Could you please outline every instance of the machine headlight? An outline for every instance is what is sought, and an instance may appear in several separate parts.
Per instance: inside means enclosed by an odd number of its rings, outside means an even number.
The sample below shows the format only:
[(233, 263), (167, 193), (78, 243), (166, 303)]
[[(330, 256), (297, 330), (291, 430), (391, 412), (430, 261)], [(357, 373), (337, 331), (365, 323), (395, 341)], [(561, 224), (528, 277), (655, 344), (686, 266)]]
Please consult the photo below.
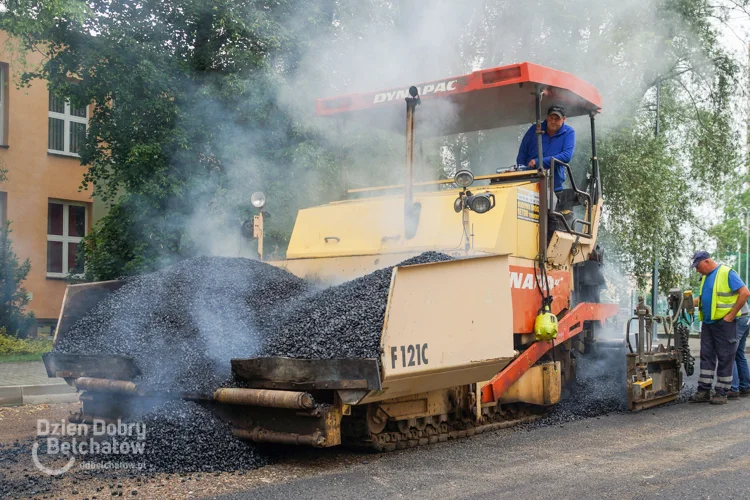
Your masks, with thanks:
[(467, 200), (469, 207), (475, 212), (480, 214), (485, 213), (494, 208), (495, 204), (495, 198), (493, 194), (489, 193), (484, 193), (471, 196)]
[(461, 196), (459, 196), (454, 202), (454, 210), (456, 213), (460, 213), (463, 209), (463, 200)]
[(470, 186), (474, 182), (474, 177), (472, 173), (468, 170), (460, 170), (454, 175), (454, 180), (457, 185), (463, 188)]
[(250, 200), (252, 205), (256, 208), (261, 209), (264, 207), (266, 201), (264, 193), (260, 192), (256, 192), (251, 195), (251, 196)]

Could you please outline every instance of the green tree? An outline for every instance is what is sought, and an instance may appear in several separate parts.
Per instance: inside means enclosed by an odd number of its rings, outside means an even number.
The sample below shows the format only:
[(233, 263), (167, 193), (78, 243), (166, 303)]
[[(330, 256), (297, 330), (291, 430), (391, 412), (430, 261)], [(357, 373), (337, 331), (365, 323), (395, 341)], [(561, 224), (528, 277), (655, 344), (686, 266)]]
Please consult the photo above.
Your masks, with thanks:
[[(611, 259), (642, 288), (649, 287), (655, 252), (659, 254), (661, 289), (667, 289), (680, 283), (687, 272), (687, 258), (706, 231), (699, 213), (700, 204), (720, 209), (727, 200), (722, 184), (736, 184), (739, 173), (737, 95), (742, 94), (738, 63), (729, 56), (718, 37), (731, 17), (748, 16), (747, 1), (666, 0), (605, 2), (532, 0), (519, 9), (515, 1), (463, 1), (459, 10), (436, 6), (426, 13), (415, 4), (401, 3), (385, 10), (380, 2), (364, 2), (370, 9), (341, 31), (346, 44), (332, 44), (325, 59), (349, 61), (368, 49), (377, 55), (393, 48), (392, 39), (420, 55), (403, 66), (401, 81), (408, 82), (412, 73), (431, 75), (432, 79), (525, 60), (568, 71), (593, 84), (603, 96), (604, 112), (597, 120), (600, 143), (599, 157), (602, 174), (606, 216), (599, 233)], [(451, 175), (456, 163), (485, 173), (509, 164), (516, 154), (498, 147), (494, 131), (446, 137), (445, 174)], [(573, 165), (580, 183), (589, 171), (587, 123), (577, 122), (579, 142)], [(655, 83), (660, 80), (660, 137), (653, 138), (656, 118)], [(430, 37), (433, 26), (440, 26), (440, 40)], [(370, 49), (376, 38), (387, 41)], [(357, 83), (357, 73), (346, 77)]]
[(652, 258), (655, 252), (659, 255), (662, 283), (680, 283), (680, 268), (684, 268), (680, 253), (674, 250), (683, 247), (684, 237), (680, 230), (693, 216), (690, 204), (684, 202), (688, 192), (688, 179), (678, 167), (676, 155), (664, 137), (655, 138), (651, 130), (622, 130), (608, 134), (599, 143), (602, 162), (602, 180), (606, 201), (601, 228), (602, 232), (601, 241), (607, 248), (619, 250), (606, 255), (635, 278), (639, 288), (644, 289), (650, 285)]
[(31, 266), (28, 258), (21, 264), (12, 247), (12, 242), (9, 236), (11, 232), (9, 220), (0, 231), (0, 328), (4, 328), (10, 334), (25, 338), (33, 325), (35, 320), (33, 313), (24, 311), (29, 301), (28, 294), (22, 283), (27, 277)]
[[(626, 273), (645, 287), (656, 248), (660, 255), (664, 289), (675, 284), (684, 273), (685, 236), (702, 232), (692, 208), (699, 192), (705, 203), (721, 206), (724, 196), (717, 187), (737, 178), (735, 103), (738, 65), (725, 55), (717, 38), (723, 22), (745, 11), (749, 1), (670, 0), (605, 2), (532, 0), (519, 9), (516, 1), (486, 0), (438, 3), (425, 10), (418, 2), (388, 2), (381, 0), (255, 0), (250, 2), (182, 0), (124, 2), (64, 0), (5, 0), (0, 27), (16, 35), (26, 49), (41, 50), (47, 57), (42, 68), (24, 76), (46, 78), (52, 91), (78, 104), (96, 103), (81, 160), (89, 167), (85, 181), (114, 208), (87, 239), (88, 270), (93, 278), (112, 278), (145, 270), (197, 253), (202, 235), (194, 230), (195, 219), (202, 217), (231, 232), (250, 215), (246, 197), (254, 190), (265, 190), (273, 220), (267, 227), (267, 246), (284, 248), (298, 208), (341, 197), (347, 187), (391, 181), (401, 170), (403, 139), (355, 127), (317, 124), (311, 117), (312, 97), (399, 85), (527, 60), (568, 71), (589, 81), (605, 95), (605, 113), (600, 120), (601, 160), (607, 214), (601, 236)], [(490, 134), (446, 138), (443, 145), (455, 155), (429, 156), (429, 167), (449, 173), (455, 165), (497, 161), (489, 151), (474, 151), (493, 142)], [(653, 84), (658, 78), (690, 68), (694, 69), (662, 83), (661, 137), (651, 137), (655, 117)], [(581, 180), (586, 175), (586, 154), (580, 146), (576, 160)]]
[[(592, 83), (604, 96), (604, 113), (599, 119), (600, 158), (606, 214), (601, 227), (601, 240), (607, 247), (609, 260), (615, 260), (623, 272), (633, 278), (641, 289), (650, 285), (655, 252), (659, 254), (661, 291), (681, 283), (687, 272), (687, 259), (696, 243), (707, 235), (699, 208), (720, 208), (729, 200), (722, 185), (737, 185), (741, 160), (738, 150), (737, 94), (743, 94), (738, 63), (728, 55), (718, 36), (730, 17), (747, 16), (747, 1), (661, 0), (650, 2), (590, 2), (575, 0), (565, 3), (536, 0), (518, 9), (510, 2), (477, 3), (470, 36), (462, 37), (462, 59), (470, 65), (481, 59), (486, 67), (525, 59), (569, 71)], [(574, 165), (581, 180), (589, 168), (581, 139), (588, 141), (587, 133), (578, 129), (579, 146)], [(653, 137), (656, 118), (654, 83), (666, 77), (660, 84), (660, 138)]]
[(745, 273), (748, 256), (747, 242), (748, 220), (750, 213), (750, 192), (747, 188), (748, 176), (746, 175), (725, 187), (725, 198), (727, 202), (719, 222), (712, 226), (705, 225), (701, 230), (705, 240), (712, 240), (716, 242), (716, 249), (714, 257), (720, 262), (733, 266), (740, 274), (743, 280), (747, 280)]
[[(0, 19), (0, 27), (18, 36), (25, 49), (43, 51), (47, 57), (41, 67), (25, 72), (23, 83), (39, 77), (48, 81), (50, 91), (78, 106), (94, 103), (86, 141), (81, 150), (81, 163), (87, 166), (83, 187), (93, 187), (97, 195), (113, 208), (86, 239), (87, 271), (91, 278), (103, 279), (141, 272), (194, 254), (204, 235), (191, 233), (191, 220), (203, 217), (238, 235), (243, 220), (249, 217), (249, 194), (256, 190), (274, 191), (267, 208), (278, 221), (266, 232), (267, 244), (272, 247), (287, 241), (298, 203), (317, 202), (338, 174), (331, 168), (332, 156), (321, 149), (312, 132), (295, 121), (278, 102), (282, 80), (295, 72), (300, 50), (317, 31), (331, 25), (325, 2), (298, 0), (238, 2), (230, 1), (143, 1), (139, 2), (73, 1), (42, 3), (18, 0), (5, 2), (6, 11)], [(305, 188), (292, 190), (282, 188), (289, 180)], [(288, 18), (300, 24), (290, 29)]]

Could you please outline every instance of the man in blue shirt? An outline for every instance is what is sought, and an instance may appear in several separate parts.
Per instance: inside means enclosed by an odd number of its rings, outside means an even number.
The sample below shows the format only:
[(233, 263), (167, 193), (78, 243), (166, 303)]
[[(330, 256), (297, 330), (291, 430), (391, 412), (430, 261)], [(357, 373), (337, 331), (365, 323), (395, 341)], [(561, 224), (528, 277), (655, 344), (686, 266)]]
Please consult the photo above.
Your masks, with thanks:
[[(544, 169), (550, 169), (552, 157), (565, 163), (569, 163), (573, 156), (575, 148), (575, 132), (573, 128), (565, 124), (566, 115), (564, 107), (560, 105), (552, 105), (548, 110), (547, 119), (541, 123), (541, 127), (544, 132), (542, 136), (542, 150)], [(516, 164), (526, 166), (530, 168), (537, 168), (538, 152), (536, 134), (536, 125), (532, 125), (523, 137), (517, 157)], [(554, 174), (554, 189), (556, 193), (563, 190), (563, 184), (565, 180), (565, 168), (557, 163)]]
[[(726, 404), (727, 394), (731, 387), (737, 347), (738, 343), (736, 318), (750, 296), (750, 291), (736, 273), (727, 266), (721, 266), (711, 259), (710, 254), (705, 251), (699, 251), (694, 254), (692, 267), (703, 276), (699, 294), (693, 301), (698, 308), (701, 321), (700, 370), (697, 392), (690, 398), (691, 402), (710, 402), (714, 404)], [(711, 397), (711, 391), (714, 375), (716, 373), (715, 395)]]

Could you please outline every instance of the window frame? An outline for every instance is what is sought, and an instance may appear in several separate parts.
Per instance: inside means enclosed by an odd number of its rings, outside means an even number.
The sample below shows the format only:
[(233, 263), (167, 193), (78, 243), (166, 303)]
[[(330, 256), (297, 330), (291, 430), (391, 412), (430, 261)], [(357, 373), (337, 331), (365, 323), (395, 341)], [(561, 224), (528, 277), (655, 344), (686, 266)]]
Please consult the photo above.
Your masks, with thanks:
[[(68, 243), (80, 243), (88, 233), (89, 211), (88, 204), (84, 202), (68, 201), (56, 199), (48, 199), (48, 225), (49, 223), (49, 204), (59, 204), (63, 205), (63, 235), (52, 235), (47, 232), (47, 242), (62, 242), (62, 272), (59, 273), (46, 271), (46, 265), (45, 263), (46, 278), (66, 278), (69, 276), (68, 261)], [(69, 206), (76, 206), (84, 208), (84, 237), (70, 236), (67, 234), (69, 229)], [(82, 274), (77, 274), (76, 276), (82, 276)], [(47, 259), (49, 257), (47, 252)]]
[[(85, 132), (87, 134), (89, 117), (89, 105), (84, 106), (86, 117), (80, 117), (72, 115), (70, 101), (66, 99), (64, 102), (64, 108), (63, 113), (56, 112), (49, 109), (49, 102), (48, 105), (48, 118), (58, 119), (63, 121), (63, 151), (49, 148), (49, 138), (48, 141), (48, 154), (69, 156), (74, 157), (80, 157), (79, 153), (74, 153), (70, 152), (70, 137), (71, 123), (83, 123), (85, 126)], [(50, 126), (48, 122), (48, 135)]]
[(0, 62), (0, 145), (7, 145), (7, 134), (6, 136), (7, 128), (6, 126), (8, 109), (6, 86), (8, 78), (8, 64)]
[(7, 217), (7, 192), (3, 191), (0, 191), (0, 231), (4, 230), (6, 225)]

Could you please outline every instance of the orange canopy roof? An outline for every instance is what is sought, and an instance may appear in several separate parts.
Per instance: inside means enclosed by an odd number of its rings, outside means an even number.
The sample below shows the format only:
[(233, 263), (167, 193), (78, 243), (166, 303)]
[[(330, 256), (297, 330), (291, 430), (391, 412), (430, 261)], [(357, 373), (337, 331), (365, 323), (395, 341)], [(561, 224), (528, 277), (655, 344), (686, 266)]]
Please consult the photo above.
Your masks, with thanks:
[[(601, 96), (592, 85), (568, 73), (530, 63), (525, 62), (500, 67), (476, 71), (467, 75), (423, 83), (416, 85), (423, 103), (416, 110), (416, 132), (421, 135), (444, 135), (532, 123), (535, 119), (535, 107), (534, 92), (535, 84), (541, 85), (543, 92), (542, 109), (544, 115), (551, 104), (562, 104), (568, 117), (586, 115), (601, 111)], [(370, 126), (400, 130), (404, 127), (405, 107), (404, 100), (408, 95), (408, 87), (331, 97), (317, 100), (316, 107), (317, 115), (352, 119)]]

